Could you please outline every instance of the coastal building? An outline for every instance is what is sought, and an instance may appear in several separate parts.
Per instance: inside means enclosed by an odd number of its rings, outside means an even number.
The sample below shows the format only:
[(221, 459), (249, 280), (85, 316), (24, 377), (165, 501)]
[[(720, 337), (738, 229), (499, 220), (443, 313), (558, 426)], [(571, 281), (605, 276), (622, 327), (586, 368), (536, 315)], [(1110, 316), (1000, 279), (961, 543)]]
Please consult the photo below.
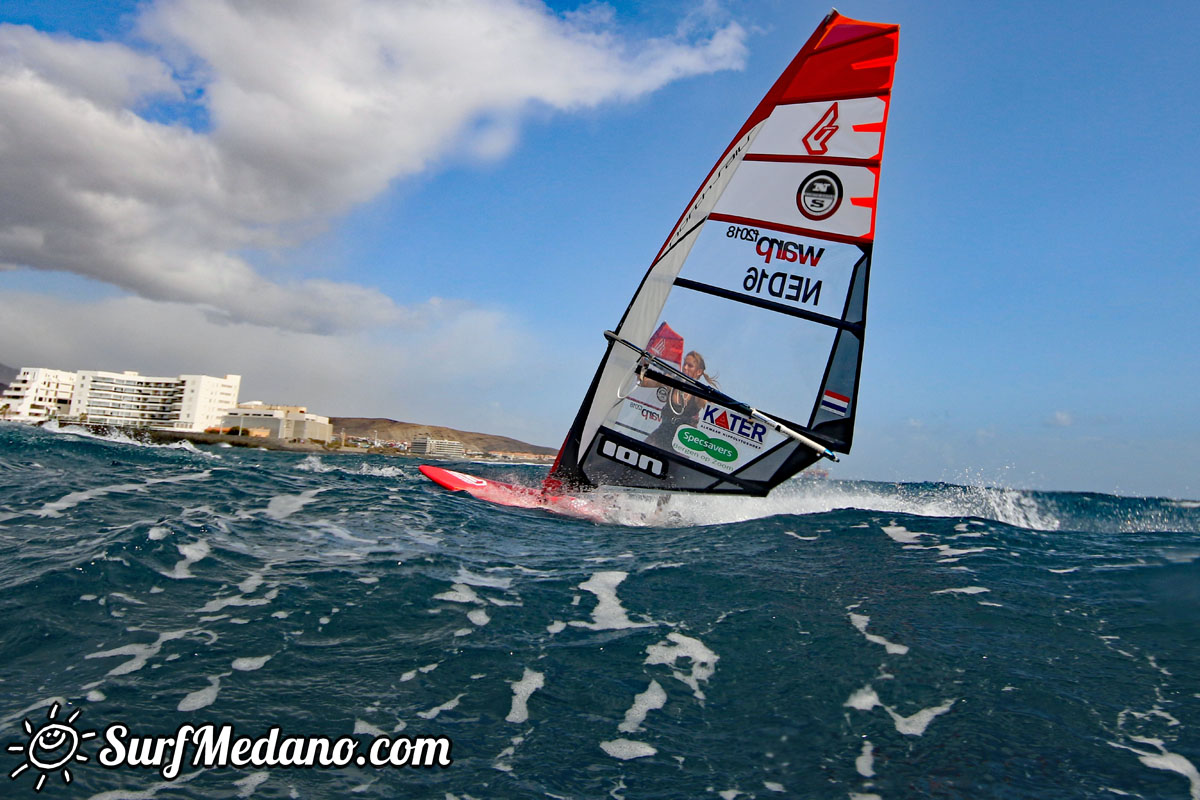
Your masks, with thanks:
[(237, 429), (242, 435), (270, 437), (287, 440), (308, 440), (327, 442), (333, 439), (333, 429), (328, 417), (308, 413), (306, 407), (298, 406), (267, 405), (258, 401), (251, 401), (227, 410), (220, 421), (220, 432), (225, 433)]
[(547, 454), (543, 453), (500, 451), (490, 451), (486, 454), (492, 458), (500, 460), (523, 462), (552, 462), (556, 457), (555, 453)]
[(202, 431), (220, 422), (226, 412), (237, 405), (241, 375), (227, 375), (223, 378), (205, 375), (180, 375), (183, 386), (182, 403), (180, 411), (180, 419), (188, 422), (187, 430)]
[(199, 432), (220, 423), (224, 412), (237, 404), (240, 376), (231, 374), (221, 378), (204, 375), (183, 375), (176, 377), (159, 377), (143, 376), (134, 371), (116, 372), (86, 370), (77, 372), (73, 396), (70, 403), (70, 415), (82, 422), (130, 427), (141, 427)]
[(463, 457), (465, 453), (465, 448), (462, 442), (451, 440), (444, 440), (422, 437), (414, 440), (411, 445), (411, 452), (421, 455), (448, 457)]
[(76, 381), (76, 373), (48, 368), (23, 367), (0, 397), (0, 418), (32, 422), (43, 421), (68, 414)]

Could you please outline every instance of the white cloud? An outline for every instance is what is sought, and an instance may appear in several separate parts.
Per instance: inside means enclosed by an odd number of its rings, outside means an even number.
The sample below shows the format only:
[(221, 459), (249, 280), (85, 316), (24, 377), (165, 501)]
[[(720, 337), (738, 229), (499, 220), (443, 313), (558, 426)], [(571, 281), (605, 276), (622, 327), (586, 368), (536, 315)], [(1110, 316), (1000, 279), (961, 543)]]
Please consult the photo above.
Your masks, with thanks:
[[(435, 3), (353, 0), (276, 3), (223, 0), (162, 0), (144, 7), (140, 21), (141, 46), (81, 41), (0, 24), (0, 268), (18, 266), (73, 272), (112, 284), (149, 299), (191, 304), (218, 318), (313, 333), (421, 323), (426, 316), (369, 287), (319, 280), (272, 281), (258, 273), (243, 254), (292, 246), (399, 178), (414, 175), (459, 152), (494, 159), (513, 148), (522, 115), (540, 107), (567, 111), (636, 98), (682, 76), (741, 66), (744, 32), (734, 23), (696, 35), (694, 18), (672, 36), (629, 42), (614, 30), (611, 11), (558, 16), (539, 4), (514, 0), (451, 0)], [(169, 110), (186, 118), (198, 111), (209, 123), (193, 127), (156, 121)]]
[(160, 95), (182, 100), (182, 95), (166, 65), (156, 57), (135, 52), (118, 43), (77, 40), (61, 36), (46, 35), (26, 26), (2, 25), (0, 29), (0, 65), (7, 71), (37, 75), (66, 94), (86, 99), (96, 106), (114, 110), (122, 109), (144, 97)]

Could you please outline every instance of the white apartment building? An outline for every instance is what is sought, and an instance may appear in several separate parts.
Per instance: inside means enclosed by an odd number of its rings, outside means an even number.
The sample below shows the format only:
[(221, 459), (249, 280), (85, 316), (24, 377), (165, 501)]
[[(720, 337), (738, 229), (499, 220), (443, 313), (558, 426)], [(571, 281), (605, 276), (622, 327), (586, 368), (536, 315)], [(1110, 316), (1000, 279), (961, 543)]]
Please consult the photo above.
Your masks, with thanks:
[(185, 429), (197, 431), (219, 426), (225, 413), (230, 409), (238, 405), (238, 395), (240, 387), (240, 375), (227, 375), (223, 378), (204, 375), (181, 375), (180, 379), (184, 385), (183, 399), (180, 417), (194, 426)]
[(267, 405), (253, 400), (226, 411), (220, 425), (223, 432), (228, 429), (237, 428), (255, 435), (267, 436), (287, 440), (294, 439), (327, 442), (333, 438), (333, 430), (329, 418), (307, 413), (306, 407)]
[(182, 375), (178, 377), (159, 377), (143, 376), (136, 372), (79, 371), (76, 375), (75, 390), (70, 405), (70, 415), (83, 422), (131, 427), (146, 427), (198, 432), (219, 425), (225, 411), (237, 404), (241, 376), (229, 374), (223, 378), (201, 375)]
[(11, 384), (0, 396), (0, 418), (29, 422), (44, 421), (51, 418), (68, 414), (76, 381), (76, 373), (46, 368), (23, 367)]
[(440, 440), (427, 437), (414, 439), (411, 446), (411, 451), (416, 454), (450, 457), (463, 457), (465, 453), (465, 448), (462, 442), (454, 440)]

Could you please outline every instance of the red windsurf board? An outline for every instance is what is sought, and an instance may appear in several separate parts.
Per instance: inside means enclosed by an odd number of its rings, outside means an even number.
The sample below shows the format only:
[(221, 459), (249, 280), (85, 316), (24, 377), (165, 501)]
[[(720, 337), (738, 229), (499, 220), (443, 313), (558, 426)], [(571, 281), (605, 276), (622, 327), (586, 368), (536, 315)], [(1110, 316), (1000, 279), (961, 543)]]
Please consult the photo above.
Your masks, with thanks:
[(419, 465), (420, 471), (434, 482), (452, 491), (463, 491), (478, 499), (504, 506), (524, 508), (537, 508), (564, 515), (599, 521), (603, 521), (603, 514), (588, 501), (578, 497), (549, 494), (541, 490), (486, 479), (430, 465)]

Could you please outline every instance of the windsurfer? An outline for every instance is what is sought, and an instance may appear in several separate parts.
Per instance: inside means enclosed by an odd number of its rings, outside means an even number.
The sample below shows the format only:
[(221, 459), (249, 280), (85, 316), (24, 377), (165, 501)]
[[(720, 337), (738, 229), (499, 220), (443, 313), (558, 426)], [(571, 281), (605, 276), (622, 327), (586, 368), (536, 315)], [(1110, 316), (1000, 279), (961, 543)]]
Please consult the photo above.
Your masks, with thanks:
[[(680, 424), (696, 424), (705, 403), (697, 396), (678, 389), (670, 389), (662, 408), (660, 425), (645, 439), (646, 443), (665, 450), (671, 450), (671, 442)], [(682, 372), (690, 378), (697, 381), (704, 380), (713, 383), (712, 379), (706, 374), (706, 364), (702, 355), (694, 350), (687, 353), (682, 363)], [(658, 382), (645, 377), (641, 384), (647, 386), (662, 386)]]

